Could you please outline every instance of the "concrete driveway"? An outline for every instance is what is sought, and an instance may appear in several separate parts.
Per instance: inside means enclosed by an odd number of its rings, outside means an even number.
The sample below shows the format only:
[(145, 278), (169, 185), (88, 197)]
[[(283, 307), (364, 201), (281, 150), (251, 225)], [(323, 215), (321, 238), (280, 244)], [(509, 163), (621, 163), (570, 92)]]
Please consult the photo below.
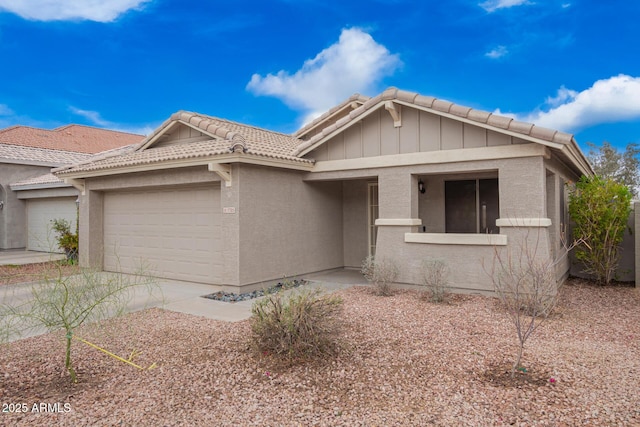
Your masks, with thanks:
[[(223, 321), (236, 322), (248, 319), (251, 315), (251, 308), (256, 299), (233, 303), (229, 303), (201, 297), (222, 290), (218, 286), (168, 280), (159, 280), (150, 295), (148, 288), (142, 286), (136, 289), (127, 308), (128, 313), (153, 307), (157, 307), (169, 310)], [(309, 286), (321, 288), (329, 292), (350, 287), (356, 284), (362, 284), (367, 283), (358, 272), (343, 270), (302, 276), (311, 282)], [(35, 284), (17, 284), (0, 286), (0, 304), (14, 304), (27, 303), (32, 297), (32, 290)], [(41, 334), (47, 331), (43, 329), (22, 332), (9, 338), (13, 340)], [(111, 273), (100, 273), (107, 275)]]

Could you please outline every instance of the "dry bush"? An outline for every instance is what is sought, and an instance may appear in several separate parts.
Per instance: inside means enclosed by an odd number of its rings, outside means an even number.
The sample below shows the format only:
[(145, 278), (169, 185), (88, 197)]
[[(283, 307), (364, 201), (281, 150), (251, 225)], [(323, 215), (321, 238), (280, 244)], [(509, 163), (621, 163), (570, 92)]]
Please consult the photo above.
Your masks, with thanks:
[(342, 309), (342, 299), (335, 295), (325, 295), (318, 289), (311, 290), (306, 289), (298, 291), (294, 291), (288, 294), (281, 292), (270, 294), (255, 302), (252, 307), (252, 316), (250, 320), (254, 345), (261, 351), (265, 351), (292, 360), (300, 358), (310, 358), (335, 354), (340, 324), (337, 318)]
[(383, 296), (388, 296), (392, 295), (392, 289), (391, 285), (396, 279), (399, 273), (398, 267), (396, 265), (392, 260), (384, 258), (376, 260), (375, 257), (370, 255), (363, 262), (361, 269), (363, 276), (374, 285), (374, 291), (376, 295)]
[(490, 270), (483, 266), (494, 284), (496, 293), (503, 304), (516, 332), (518, 340), (518, 352), (511, 373), (512, 377), (519, 367), (522, 357), (524, 346), (529, 337), (541, 326), (558, 303), (560, 283), (556, 280), (556, 268), (558, 264), (578, 242), (568, 246), (562, 234), (562, 252), (553, 260), (540, 253), (540, 236), (532, 236), (530, 231), (526, 230), (521, 241), (503, 252), (494, 247), (494, 258)]
[(435, 303), (441, 303), (446, 302), (448, 294), (447, 292), (449, 269), (446, 263), (441, 260), (425, 260), (422, 265), (422, 281), (423, 287), (422, 296), (423, 298)]

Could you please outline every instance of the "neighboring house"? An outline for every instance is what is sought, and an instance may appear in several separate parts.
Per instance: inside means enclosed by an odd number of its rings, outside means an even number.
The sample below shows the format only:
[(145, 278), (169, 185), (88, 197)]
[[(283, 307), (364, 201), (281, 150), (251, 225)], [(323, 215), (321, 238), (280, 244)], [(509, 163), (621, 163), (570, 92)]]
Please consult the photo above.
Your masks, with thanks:
[(57, 218), (67, 219), (75, 227), (77, 212), (78, 191), (49, 173), (52, 168), (87, 160), (96, 153), (122, 146), (140, 142), (144, 136), (77, 125), (69, 125), (52, 130), (48, 130), (22, 126), (15, 126), (0, 130), (0, 250), (24, 248), (39, 251), (59, 251), (51, 227), (51, 220)]
[[(142, 264), (148, 273), (165, 278), (221, 285), (236, 291), (255, 288), (268, 281), (330, 269), (358, 268), (368, 254), (393, 259), (400, 269), (399, 283), (420, 284), (420, 267), (424, 259), (439, 258), (451, 267), (450, 283), (456, 288), (490, 292), (494, 288), (481, 263), (491, 261), (496, 250), (517, 250), (526, 241), (537, 244), (540, 259), (553, 259), (560, 256), (560, 238), (567, 216), (565, 184), (593, 171), (571, 135), (393, 88), (373, 98), (355, 95), (291, 136), (194, 113), (178, 111), (130, 152), (55, 170), (56, 176), (80, 189), (80, 258), (82, 265), (93, 265), (108, 271), (134, 272)], [(570, 271), (567, 258), (561, 258), (556, 273), (562, 281)]]

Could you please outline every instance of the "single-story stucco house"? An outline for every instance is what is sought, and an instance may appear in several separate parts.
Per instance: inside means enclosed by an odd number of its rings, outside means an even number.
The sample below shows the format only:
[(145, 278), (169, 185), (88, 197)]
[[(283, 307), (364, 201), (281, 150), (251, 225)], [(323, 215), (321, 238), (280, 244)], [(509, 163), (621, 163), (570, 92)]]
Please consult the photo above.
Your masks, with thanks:
[[(568, 217), (565, 184), (593, 171), (571, 135), (437, 99), (391, 88), (372, 98), (355, 95), (292, 135), (284, 134), (190, 112), (178, 111), (130, 152), (53, 170), (57, 176), (80, 190), (80, 263), (111, 271), (134, 272), (142, 263), (146, 272), (164, 278), (220, 285), (237, 292), (261, 286), (266, 282), (330, 269), (358, 268), (369, 254), (390, 259), (400, 268), (398, 283), (420, 284), (420, 266), (425, 259), (437, 258), (449, 264), (451, 287), (490, 293), (494, 288), (481, 263), (492, 258), (496, 249), (517, 248), (526, 239), (536, 238), (537, 257), (554, 259), (560, 256), (560, 236)], [(567, 257), (559, 260), (556, 277), (562, 281), (569, 272)]]
[(52, 168), (87, 160), (96, 153), (140, 142), (144, 136), (78, 125), (68, 125), (51, 130), (22, 126), (13, 126), (0, 130), (0, 250), (17, 249), (24, 249), (47, 252), (59, 251), (51, 225), (52, 219), (65, 219), (75, 227), (77, 211), (78, 190), (72, 186), (65, 183), (50, 173)]

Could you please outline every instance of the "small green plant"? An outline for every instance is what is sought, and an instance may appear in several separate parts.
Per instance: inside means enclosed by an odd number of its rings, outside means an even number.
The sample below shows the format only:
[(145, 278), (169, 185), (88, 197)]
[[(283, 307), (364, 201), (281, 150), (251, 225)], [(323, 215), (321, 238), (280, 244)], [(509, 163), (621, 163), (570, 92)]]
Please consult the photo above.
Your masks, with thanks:
[(423, 262), (422, 267), (423, 298), (427, 299), (435, 303), (441, 303), (446, 302), (448, 294), (447, 291), (449, 268), (444, 261), (435, 259), (433, 260), (427, 260)]
[(137, 289), (142, 288), (151, 295), (156, 286), (153, 279), (141, 274), (131, 275), (98, 272), (90, 269), (80, 269), (78, 274), (67, 276), (59, 264), (51, 264), (51, 268), (43, 274), (41, 281), (33, 285), (28, 297), (10, 298), (0, 306), (0, 338), (5, 340), (33, 332), (41, 332), (42, 328), (51, 331), (61, 330), (65, 332), (65, 368), (68, 372), (72, 382), (77, 382), (77, 375), (73, 366), (72, 351), (72, 341), (75, 330), (84, 324), (123, 314)]
[(584, 266), (584, 272), (593, 275), (598, 283), (609, 284), (615, 277), (616, 270), (620, 259), (619, 248), (623, 238), (631, 208), (632, 194), (627, 186), (610, 179), (583, 176), (576, 184), (576, 189), (569, 195), (569, 213), (574, 224), (573, 231), (574, 238), (580, 241), (575, 251), (575, 256)]
[(78, 233), (73, 233), (71, 230), (71, 223), (64, 219), (54, 219), (52, 222), (52, 228), (57, 234), (57, 242), (59, 247), (64, 250), (68, 261), (72, 262), (76, 262), (78, 257)]
[(250, 320), (252, 332), (252, 339), (255, 346), (259, 351), (281, 356), (290, 361), (334, 354), (337, 348), (337, 337), (339, 333), (339, 326), (338, 316), (342, 309), (342, 299), (335, 295), (325, 295), (318, 289), (305, 289), (300, 291), (280, 292), (270, 294), (255, 302), (252, 307), (252, 316)]
[(374, 284), (374, 292), (380, 296), (389, 296), (393, 294), (391, 285), (396, 279), (399, 273), (399, 271), (396, 265), (392, 260), (384, 258), (376, 260), (374, 256), (370, 255), (362, 263), (361, 271), (366, 280)]

